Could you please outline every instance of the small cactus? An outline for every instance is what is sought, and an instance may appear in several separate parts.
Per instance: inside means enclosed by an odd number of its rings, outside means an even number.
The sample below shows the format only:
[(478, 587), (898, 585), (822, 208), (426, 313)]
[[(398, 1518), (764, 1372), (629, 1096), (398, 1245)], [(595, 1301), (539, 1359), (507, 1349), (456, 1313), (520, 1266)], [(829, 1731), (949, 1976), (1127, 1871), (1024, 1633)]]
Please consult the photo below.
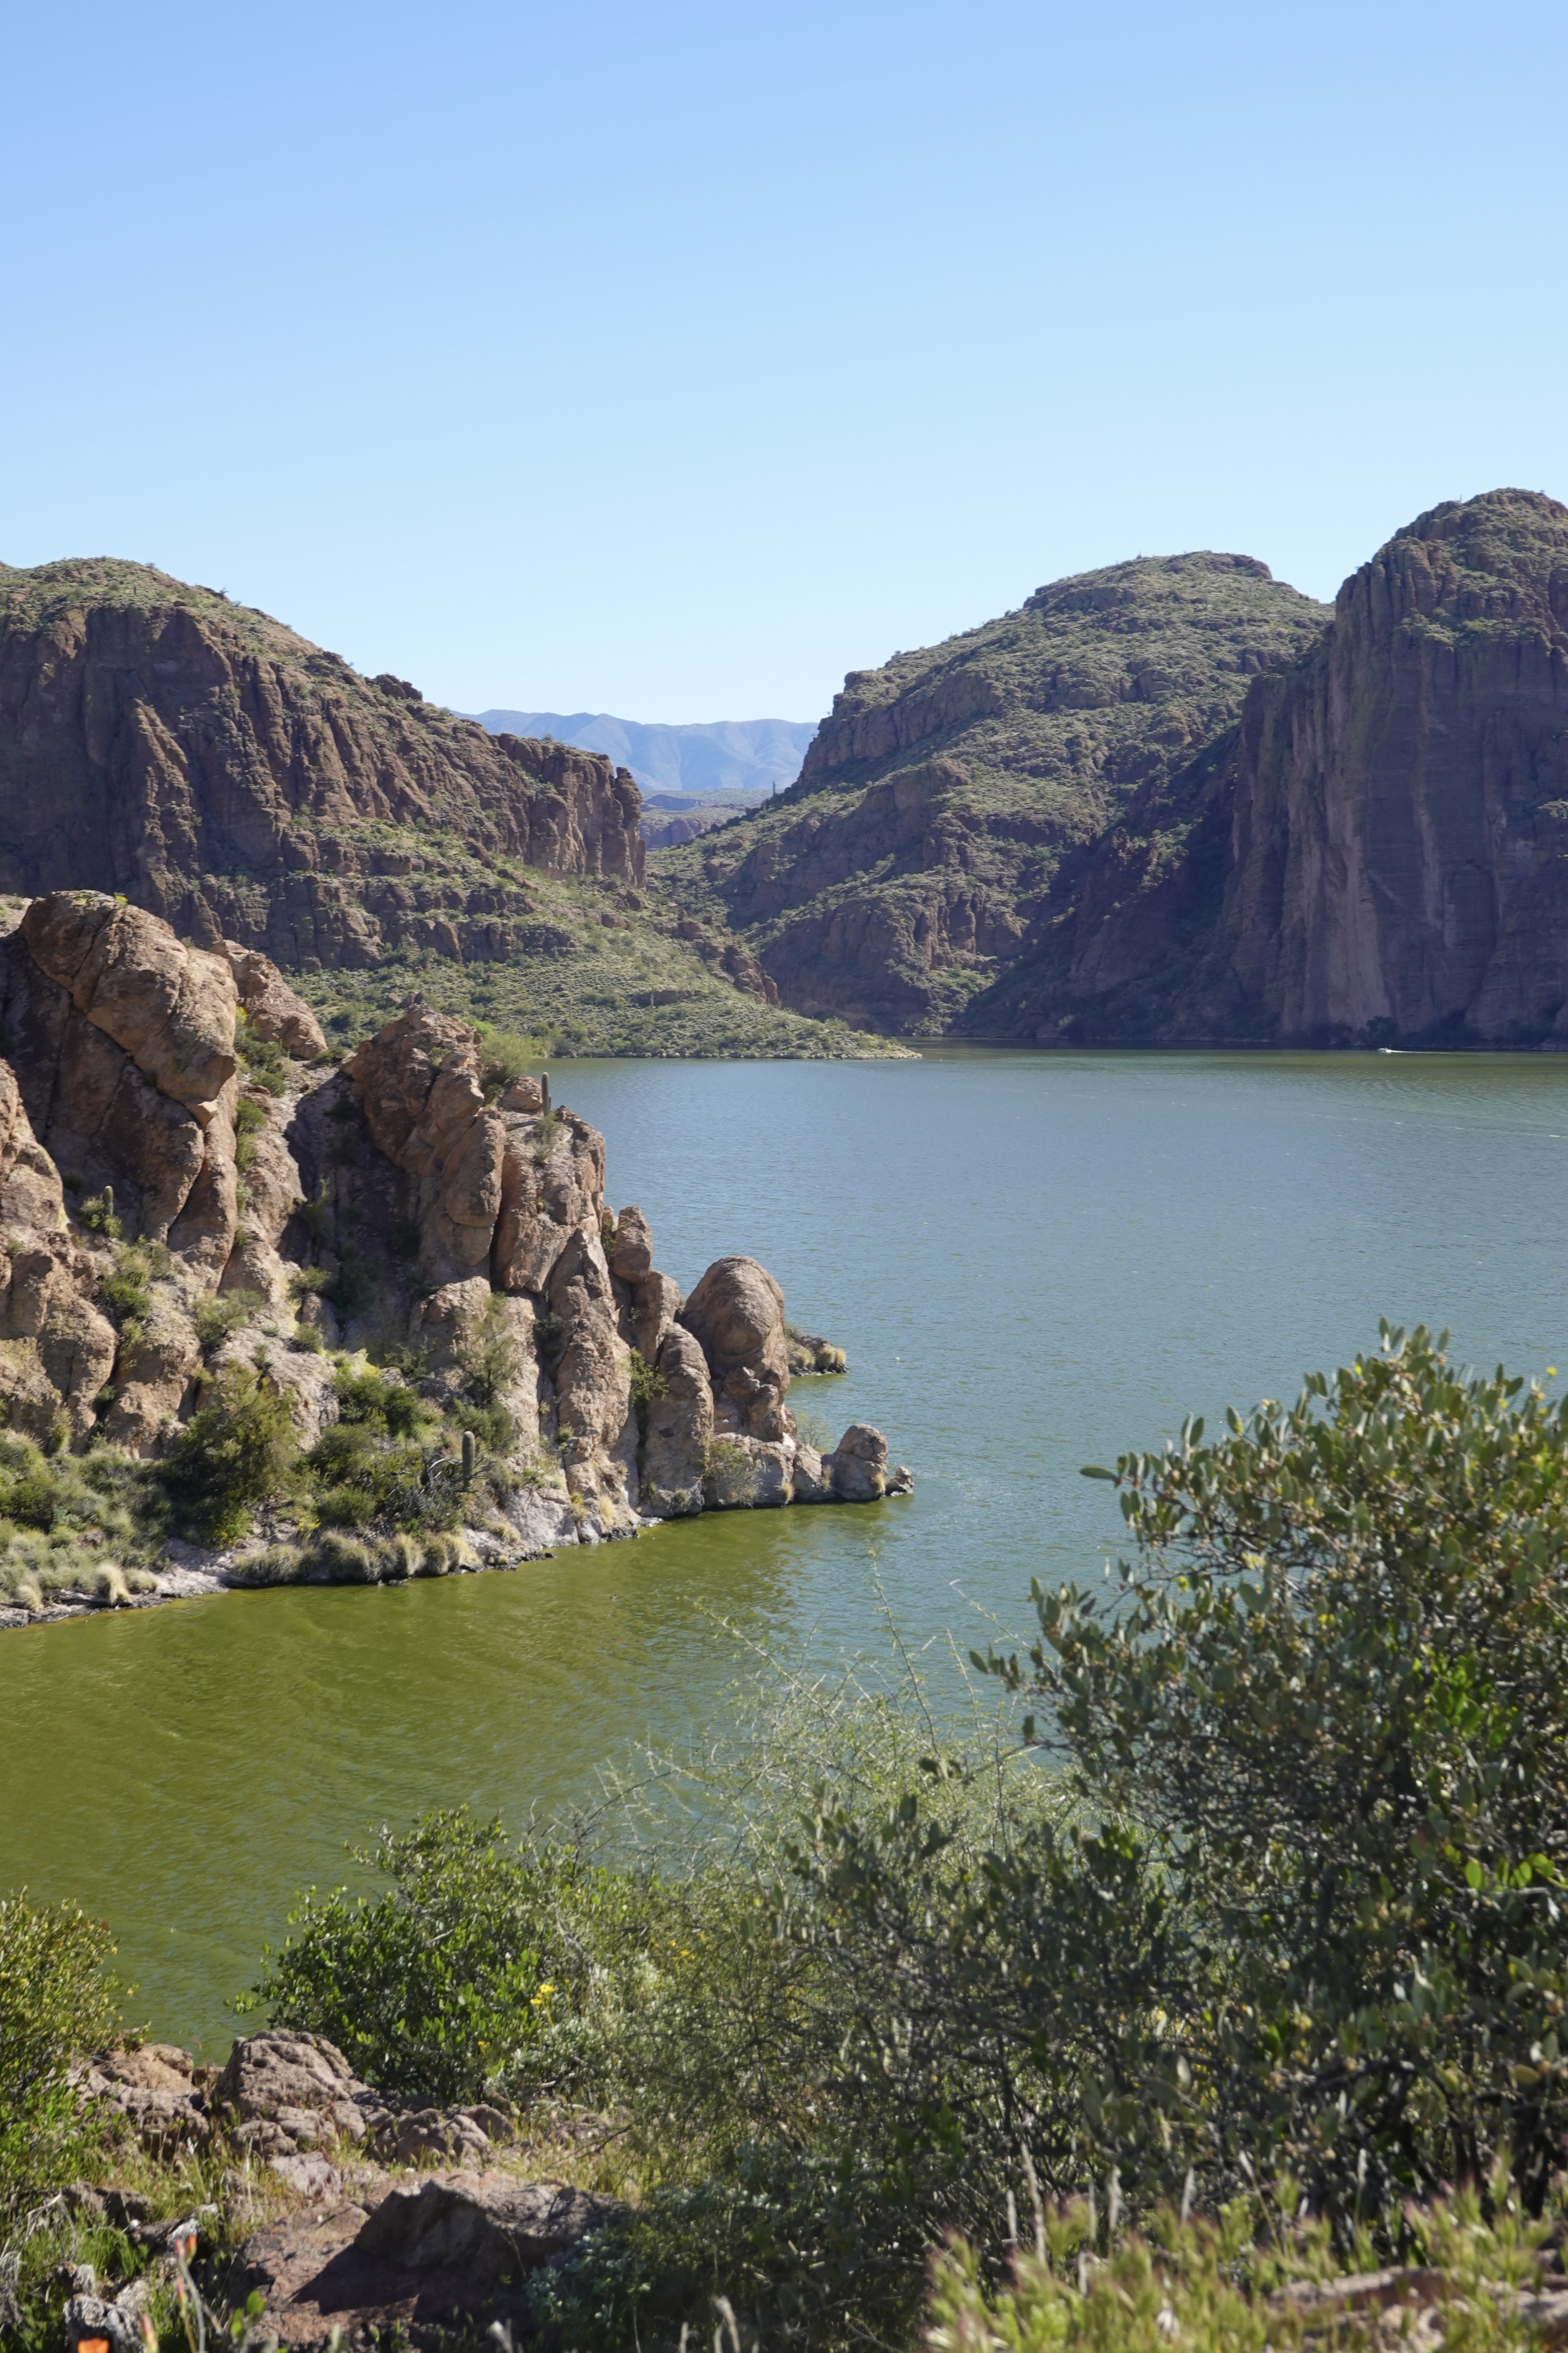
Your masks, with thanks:
[(540, 1082), (542, 1096), (542, 1105), (543, 1113), (548, 1114), (552, 1109), (550, 1084), (548, 1074), (542, 1071)]
[(474, 1435), (471, 1430), (465, 1430), (462, 1435), (462, 1476), (465, 1486), (471, 1484), (474, 1474), (476, 1451)]
[(106, 1219), (111, 1219), (115, 1214), (113, 1187), (111, 1184), (104, 1184), (101, 1196)]

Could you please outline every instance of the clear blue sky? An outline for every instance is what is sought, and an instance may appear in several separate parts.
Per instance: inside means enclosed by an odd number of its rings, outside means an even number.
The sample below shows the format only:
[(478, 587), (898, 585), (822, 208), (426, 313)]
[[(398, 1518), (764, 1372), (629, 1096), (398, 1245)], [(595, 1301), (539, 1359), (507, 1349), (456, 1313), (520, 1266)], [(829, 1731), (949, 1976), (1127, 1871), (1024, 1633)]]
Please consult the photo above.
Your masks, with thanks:
[(1563, 172), (1568, 10), (1531, 0), (1331, 0), (1329, 5), (763, 0), (519, 0), (511, 6), (79, 0), (70, 9), (12, 7), (0, 46), (5, 364), (0, 370), (0, 556), (15, 564), (105, 552), (149, 561), (267, 608), (372, 672), (389, 667), (454, 705), (609, 710), (644, 721), (818, 715), (843, 675), (1005, 610), (1044, 580), (1126, 556), (1203, 546), (1247, 551), (1321, 596), (1403, 521), (1438, 500), (1510, 482), (1568, 496)]

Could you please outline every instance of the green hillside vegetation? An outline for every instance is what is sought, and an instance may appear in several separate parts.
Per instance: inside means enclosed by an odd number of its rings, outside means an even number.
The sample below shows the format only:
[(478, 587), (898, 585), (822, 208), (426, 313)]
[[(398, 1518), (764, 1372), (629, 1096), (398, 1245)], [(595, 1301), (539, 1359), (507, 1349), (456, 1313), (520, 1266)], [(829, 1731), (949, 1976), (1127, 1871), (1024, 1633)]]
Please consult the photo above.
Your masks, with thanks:
[(852, 673), (809, 750), (798, 784), (739, 825), (653, 855), (649, 867), (686, 904), (734, 925), (791, 1003), (810, 1013), (839, 1012), (863, 1025), (930, 1034), (960, 1023), (966, 1006), (1005, 970), (1066, 857), (1103, 832), (1139, 791), (1176, 772), (1236, 720), (1251, 679), (1298, 659), (1329, 615), (1250, 558), (1198, 554), (1121, 564), (1044, 587), (1016, 611), (931, 649), (898, 654), (879, 670)]
[[(520, 951), (504, 962), (463, 963), (435, 949), (409, 946), (388, 950), (372, 968), (293, 971), (289, 978), (320, 1015), (334, 1045), (348, 1048), (380, 1027), (416, 992), (434, 1008), (519, 1032), (547, 1056), (722, 1057), (728, 1059), (873, 1059), (903, 1054), (909, 1050), (833, 1019), (819, 1022), (769, 1003), (726, 975), (723, 957), (739, 944), (722, 921), (694, 922), (657, 882), (645, 893), (629, 893), (597, 881), (549, 877), (520, 865), (482, 867), (458, 842), (447, 841), (420, 871), (467, 889), (484, 870), (492, 882), (511, 882), (522, 895)], [(408, 840), (407, 829), (384, 828), (389, 838)]]

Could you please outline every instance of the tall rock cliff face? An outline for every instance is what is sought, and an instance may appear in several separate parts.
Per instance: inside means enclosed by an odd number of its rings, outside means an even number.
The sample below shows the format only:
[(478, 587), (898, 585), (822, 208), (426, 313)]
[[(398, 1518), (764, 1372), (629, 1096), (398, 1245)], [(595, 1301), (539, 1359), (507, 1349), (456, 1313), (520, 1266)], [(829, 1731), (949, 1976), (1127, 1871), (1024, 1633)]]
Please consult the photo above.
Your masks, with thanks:
[(1402, 531), (1342, 586), (1329, 626), (1300, 662), (1251, 686), (1238, 723), (1174, 776), (1142, 792), (1113, 828), (1063, 870), (1011, 973), (971, 1009), (975, 1030), (1041, 1040), (1539, 1043), (1568, 1037), (1568, 509), (1541, 494), (1507, 490), (1436, 508)]
[(1537, 493), (1502, 491), (1422, 515), (1343, 585), (1331, 623), (1308, 662), (1248, 700), (1237, 755), (1228, 879), (1222, 921), (1238, 990), (1284, 1038), (1389, 1033), (1409, 1038), (1466, 1035), (1492, 1041), (1568, 1034), (1568, 509)]
[[(103, 559), (0, 569), (0, 890), (26, 894), (70, 886), (123, 892), (201, 945), (228, 939), (291, 965), (371, 965), (386, 947), (421, 944), (466, 960), (503, 960), (518, 953), (530, 911), (522, 868), (563, 875), (641, 879), (640, 796), (629, 774), (594, 753), (500, 735), (424, 702), (406, 681), (360, 678), (348, 665), (259, 613), (146, 567)], [(441, 840), (456, 838), (494, 864), (489, 886), (457, 885), (442, 872)]]
[(1016, 959), (1066, 859), (1100, 836), (1141, 791), (1162, 786), (1237, 717), (1251, 679), (1295, 660), (1327, 615), (1250, 557), (1203, 553), (1121, 565), (1042, 587), (1019, 610), (931, 649), (898, 655), (879, 670), (852, 673), (810, 745), (797, 785), (756, 816), (657, 859), (655, 870), (694, 905), (710, 905), (738, 928), (788, 1006), (915, 1034), (948, 1029)]

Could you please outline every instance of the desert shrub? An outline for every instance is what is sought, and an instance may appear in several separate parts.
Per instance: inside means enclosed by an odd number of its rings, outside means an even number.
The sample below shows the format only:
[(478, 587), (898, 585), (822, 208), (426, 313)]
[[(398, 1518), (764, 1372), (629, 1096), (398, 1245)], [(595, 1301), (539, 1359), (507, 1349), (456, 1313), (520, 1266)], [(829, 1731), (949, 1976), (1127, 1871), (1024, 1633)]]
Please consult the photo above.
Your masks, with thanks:
[(301, 1265), (291, 1269), (289, 1277), (289, 1293), (297, 1300), (303, 1300), (307, 1295), (325, 1292), (331, 1279), (327, 1270), (318, 1265)]
[(195, 1320), (198, 1340), (205, 1354), (211, 1356), (233, 1332), (256, 1320), (266, 1309), (266, 1303), (260, 1293), (242, 1289), (212, 1293), (198, 1302)]
[(243, 1175), (255, 1164), (258, 1136), (268, 1124), (265, 1109), (251, 1099), (241, 1095), (236, 1108), (236, 1166)]
[(641, 1417), (646, 1419), (647, 1409), (651, 1404), (666, 1398), (668, 1393), (668, 1382), (656, 1366), (646, 1359), (634, 1348), (631, 1352), (631, 1398)]
[(1458, 1377), (1437, 1340), (1384, 1329), (1382, 1350), (1327, 1379), (1312, 1375), (1293, 1409), (1268, 1404), (1209, 1444), (1195, 1423), (1163, 1454), (1122, 1457), (1112, 1474), (1138, 1552), (1110, 1604), (1075, 1588), (1036, 1596), (1041, 1635), (1026, 1662), (996, 1662), (1006, 1682), (1047, 1710), (1029, 1736), (1060, 1757), (1085, 1803), (1139, 1824), (1126, 1847), (1129, 1886), (1167, 1923), (1147, 2022), (1087, 2131), (1150, 2190), (1192, 2165), (1212, 2203), (1254, 2172), (1289, 2166), (1321, 2211), (1396, 2220), (1401, 2201), (1456, 2179), (1483, 2180), (1506, 2148), (1531, 2207), (1538, 2210), (1568, 2131), (1568, 2063), (1558, 2044), (1568, 1983), (1560, 1927), (1568, 1891), (1568, 1757), (1560, 1702), (1568, 1666), (1568, 1414), (1516, 1379)]
[(243, 1008), (237, 1010), (236, 1050), (247, 1081), (275, 1098), (282, 1096), (287, 1090), (289, 1061), (279, 1041), (259, 1039)]
[(362, 1314), (374, 1303), (378, 1289), (374, 1267), (363, 1255), (349, 1250), (342, 1255), (337, 1270), (324, 1287), (322, 1294), (339, 1314), (349, 1318)]
[(123, 1225), (114, 1209), (111, 1191), (107, 1190), (102, 1194), (86, 1198), (79, 1203), (77, 1212), (78, 1220), (86, 1229), (118, 1241), (123, 1231)]
[(207, 1399), (187, 1423), (161, 1470), (163, 1481), (185, 1526), (208, 1543), (230, 1544), (248, 1532), (257, 1508), (283, 1496), (295, 1482), (299, 1456), (290, 1398), (268, 1375), (230, 1366), (209, 1390)]
[(466, 1336), (458, 1351), (465, 1397), (482, 1409), (495, 1406), (501, 1392), (518, 1379), (522, 1363), (501, 1296), (492, 1293), (476, 1326)]
[(524, 1074), (531, 1060), (539, 1059), (538, 1044), (523, 1036), (489, 1023), (478, 1025), (483, 1051), (481, 1082), (487, 1101), (493, 1101), (511, 1081)]
[(265, 2008), (274, 2021), (326, 2034), (365, 2078), (385, 2091), (444, 2100), (473, 2099), (508, 2081), (525, 2045), (540, 2035), (564, 1976), (581, 1970), (581, 1959), (552, 1937), (556, 1881), (574, 1868), (559, 1857), (535, 1860), (508, 1848), (497, 1822), (481, 1823), (462, 1810), (435, 1814), (405, 1835), (384, 1831), (375, 1848), (354, 1856), (392, 1883), (376, 1901), (339, 1889), (323, 1897), (310, 1890), (289, 1915), (289, 1936), (277, 1955), (269, 1955), (247, 2004)]
[(356, 1425), (404, 1438), (434, 1423), (437, 1417), (409, 1386), (374, 1370), (356, 1374), (345, 1366), (338, 1375), (335, 1382), (342, 1424)]
[(460, 1398), (449, 1410), (447, 1419), (458, 1431), (470, 1431), (482, 1447), (499, 1454), (505, 1453), (516, 1440), (517, 1428), (512, 1417), (502, 1406), (482, 1407)]
[(153, 1276), (148, 1251), (138, 1246), (122, 1246), (116, 1250), (112, 1270), (99, 1278), (97, 1295), (122, 1331), (130, 1321), (141, 1325), (152, 1309), (150, 1282)]
[(119, 2025), (119, 1989), (106, 1969), (114, 1949), (107, 1926), (69, 1905), (37, 1905), (20, 1895), (0, 1899), (0, 2221), (9, 2218), (17, 2208), (82, 2173), (94, 2139), (91, 2119), (83, 2114), (69, 2073), (79, 2057), (113, 2039)]

